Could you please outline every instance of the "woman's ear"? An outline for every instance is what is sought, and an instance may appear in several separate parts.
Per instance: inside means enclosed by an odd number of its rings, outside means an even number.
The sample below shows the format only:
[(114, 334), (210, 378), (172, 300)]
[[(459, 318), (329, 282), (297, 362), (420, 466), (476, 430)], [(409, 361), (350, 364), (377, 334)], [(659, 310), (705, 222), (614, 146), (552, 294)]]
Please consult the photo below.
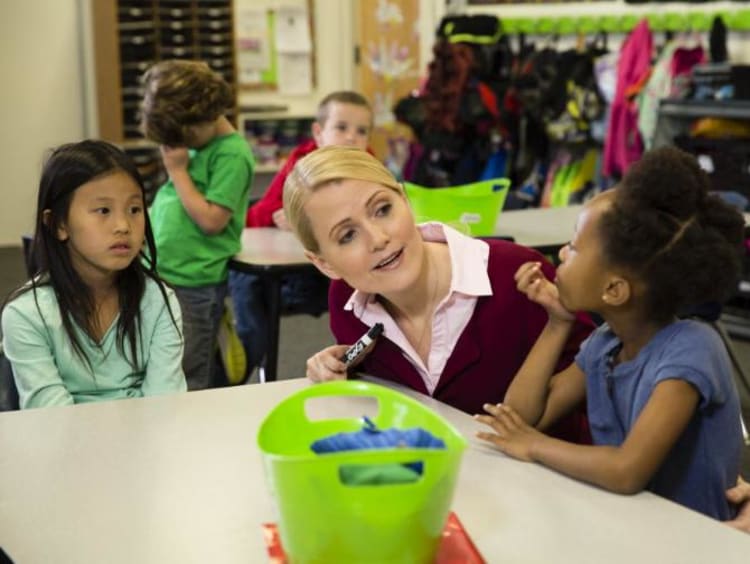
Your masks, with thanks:
[[(67, 230), (63, 222), (61, 222), (56, 228), (54, 235), (58, 240), (62, 241), (66, 241), (69, 237)], [(52, 229), (52, 209), (44, 209), (42, 212), (42, 222), (48, 229)]]
[(318, 270), (326, 276), (333, 280), (338, 280), (342, 277), (329, 265), (327, 261), (318, 255), (310, 251), (306, 250), (304, 252), (306, 257), (311, 261)]

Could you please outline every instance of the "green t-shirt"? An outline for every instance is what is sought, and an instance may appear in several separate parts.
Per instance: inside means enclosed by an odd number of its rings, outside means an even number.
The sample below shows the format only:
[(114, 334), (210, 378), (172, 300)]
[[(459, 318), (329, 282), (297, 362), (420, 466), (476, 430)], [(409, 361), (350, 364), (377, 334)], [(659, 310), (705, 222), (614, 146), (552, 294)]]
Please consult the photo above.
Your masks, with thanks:
[(188, 172), (196, 187), (209, 201), (234, 211), (227, 225), (219, 234), (206, 235), (189, 216), (182, 204), (171, 179), (160, 188), (150, 209), (150, 216), (157, 249), (159, 275), (172, 285), (186, 287), (197, 287), (218, 284), (226, 280), (228, 273), (228, 260), (240, 251), (240, 237), (245, 224), (245, 219), (253, 176), (254, 160), (247, 141), (235, 132), (224, 136), (217, 137), (198, 150), (191, 150)]

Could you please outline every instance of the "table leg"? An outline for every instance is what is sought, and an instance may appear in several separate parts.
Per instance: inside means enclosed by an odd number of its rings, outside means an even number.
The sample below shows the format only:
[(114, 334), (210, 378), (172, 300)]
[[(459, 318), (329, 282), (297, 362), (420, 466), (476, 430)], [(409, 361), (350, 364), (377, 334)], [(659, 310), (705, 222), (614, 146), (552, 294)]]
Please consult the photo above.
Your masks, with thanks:
[(268, 318), (268, 334), (267, 349), (265, 359), (259, 371), (259, 382), (271, 382), (276, 381), (277, 376), (278, 353), (280, 329), (281, 305), (281, 275), (269, 272), (264, 277), (264, 287), (266, 299)]

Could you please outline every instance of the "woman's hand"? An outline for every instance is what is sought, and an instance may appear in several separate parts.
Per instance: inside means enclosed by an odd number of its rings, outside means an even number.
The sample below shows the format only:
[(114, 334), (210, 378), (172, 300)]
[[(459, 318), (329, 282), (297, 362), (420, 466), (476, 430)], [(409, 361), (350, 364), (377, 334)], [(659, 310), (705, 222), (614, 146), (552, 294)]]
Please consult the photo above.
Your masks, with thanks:
[(738, 477), (737, 485), (726, 492), (727, 499), (732, 503), (739, 506), (737, 516), (733, 520), (726, 522), (727, 525), (750, 534), (750, 484), (741, 478), (743, 477)]
[(515, 410), (508, 406), (501, 404), (494, 405), (485, 403), (484, 409), (489, 415), (474, 415), (475, 419), (491, 428), (495, 432), (477, 432), (477, 437), (492, 444), (496, 448), (505, 454), (524, 461), (533, 462), (532, 449), (537, 441), (544, 438), (544, 434), (525, 423)]
[(349, 347), (345, 345), (334, 345), (328, 347), (317, 353), (308, 359), (306, 365), (306, 375), (312, 382), (320, 382), (347, 379), (347, 365), (340, 359)]
[(545, 277), (542, 271), (540, 262), (526, 262), (517, 271), (514, 276), (518, 290), (526, 295), (528, 299), (540, 305), (546, 309), (550, 317), (562, 321), (575, 321), (575, 314), (570, 312), (561, 304), (557, 287)]

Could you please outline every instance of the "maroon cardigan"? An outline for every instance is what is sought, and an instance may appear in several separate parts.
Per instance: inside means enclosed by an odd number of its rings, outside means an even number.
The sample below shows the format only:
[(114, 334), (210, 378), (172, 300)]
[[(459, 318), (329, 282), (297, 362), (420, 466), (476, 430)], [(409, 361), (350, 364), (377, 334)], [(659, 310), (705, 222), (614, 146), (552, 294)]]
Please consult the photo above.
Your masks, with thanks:
[[(534, 250), (501, 240), (487, 240), (490, 247), (488, 269), (493, 295), (479, 297), (471, 319), (461, 335), (447, 362), (432, 397), (470, 414), (481, 413), (483, 403), (498, 403), (503, 399), (510, 382), (521, 366), (547, 321), (547, 313), (542, 307), (532, 302), (515, 288), (514, 274), (520, 265), (529, 261), (542, 261), (544, 274), (554, 281), (555, 269), (544, 257)], [(365, 373), (404, 385), (424, 394), (428, 394), (423, 379), (397, 346), (384, 334), (378, 340), (375, 346), (358, 368)], [(331, 282), (329, 295), (330, 327), (338, 343), (353, 344), (368, 328), (350, 312), (343, 309), (354, 290), (340, 279)], [(570, 364), (583, 341), (592, 330), (593, 324), (587, 316), (580, 315), (556, 369), (561, 370)], [(587, 433), (585, 421), (576, 416), (555, 428), (554, 434), (572, 440), (585, 441)]]

